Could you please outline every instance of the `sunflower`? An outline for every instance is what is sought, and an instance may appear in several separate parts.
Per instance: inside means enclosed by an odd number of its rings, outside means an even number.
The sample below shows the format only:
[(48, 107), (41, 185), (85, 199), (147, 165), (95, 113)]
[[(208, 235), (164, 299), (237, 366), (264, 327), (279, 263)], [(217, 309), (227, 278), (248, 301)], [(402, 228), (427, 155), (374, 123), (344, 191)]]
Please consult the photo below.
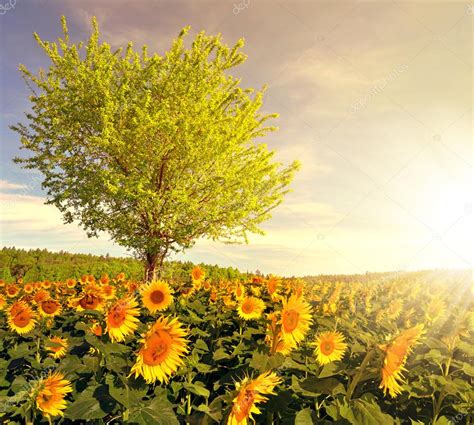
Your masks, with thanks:
[(432, 322), (436, 320), (444, 315), (446, 310), (446, 305), (442, 298), (433, 298), (428, 305), (426, 310), (426, 314), (428, 321)]
[(276, 345), (274, 349), (275, 353), (281, 353), (281, 354), (286, 356), (290, 354), (293, 350), (297, 348), (297, 345), (293, 340), (289, 339), (284, 339), (280, 331), (275, 337), (277, 342)]
[(49, 372), (48, 376), (39, 380), (37, 386), (36, 404), (38, 409), (49, 419), (52, 416), (63, 416), (63, 411), (66, 407), (65, 395), (73, 391), (70, 381), (66, 380), (62, 374), (58, 372)]
[(88, 310), (101, 310), (103, 306), (104, 298), (103, 300), (102, 294), (99, 288), (94, 285), (91, 285), (92, 287), (87, 288), (77, 301), (77, 311)]
[(103, 330), (101, 325), (97, 322), (94, 322), (90, 328), (90, 329), (93, 334), (97, 336), (102, 336), (103, 334)]
[(235, 289), (234, 293), (235, 297), (237, 300), (241, 300), (244, 298), (245, 298), (246, 293), (245, 292), (245, 288), (239, 283), (237, 283)]
[(281, 319), (280, 321), (283, 338), (292, 340), (294, 343), (298, 343), (303, 340), (310, 327), (312, 322), (311, 313), (311, 307), (309, 303), (305, 301), (303, 297), (298, 297), (293, 294), (290, 298), (282, 302), (283, 307), (281, 313)]
[(47, 281), (43, 281), (41, 284), (44, 289), (50, 289), (52, 284), (50, 281), (46, 280)]
[(52, 358), (57, 359), (63, 358), (66, 354), (69, 346), (67, 339), (55, 336), (49, 338), (49, 340), (46, 345), (46, 350), (51, 352), (49, 354)]
[(129, 294), (133, 294), (138, 288), (139, 290), (139, 283), (131, 281), (127, 282), (125, 282), (122, 284), (126, 287)]
[(106, 317), (106, 329), (112, 342), (118, 341), (119, 342), (124, 341), (126, 336), (134, 333), (138, 327), (139, 319), (136, 317), (140, 315), (137, 301), (133, 298), (126, 297), (117, 301), (109, 310)]
[(217, 300), (217, 295), (218, 297), (217, 291), (213, 290), (214, 291), (211, 291), (210, 295), (209, 300), (211, 303), (215, 303)]
[(231, 412), (228, 418), (227, 425), (247, 425), (249, 420), (254, 421), (252, 417), (253, 413), (257, 415), (261, 413), (260, 409), (256, 405), (267, 401), (269, 399), (264, 395), (274, 394), (274, 387), (280, 383), (281, 379), (273, 372), (267, 372), (254, 379), (246, 377), (239, 383), (236, 386), (238, 392), (237, 396), (233, 399), (233, 404)]
[(146, 308), (152, 313), (164, 310), (170, 306), (173, 302), (173, 298), (171, 290), (169, 286), (166, 282), (162, 281), (152, 281), (147, 284), (142, 288), (141, 293), (142, 297), (142, 301)]
[(30, 294), (33, 292), (34, 288), (33, 284), (29, 283), (28, 283), (24, 285), (23, 289), (25, 293)]
[(325, 332), (318, 335), (315, 341), (316, 348), (315, 353), (317, 357), (317, 360), (321, 366), (322, 365), (335, 361), (341, 360), (344, 355), (345, 350), (347, 349), (347, 345), (344, 341), (344, 336), (339, 332), (335, 331), (333, 332)]
[(8, 313), (8, 323), (11, 330), (13, 330), (22, 335), (28, 333), (35, 327), (36, 323), (36, 316), (30, 306), (23, 302), (17, 301), (9, 308)]
[(107, 283), (101, 286), (101, 290), (103, 295), (105, 299), (110, 300), (114, 298), (115, 297), (116, 289), (115, 287)]
[(41, 302), (50, 298), (50, 294), (48, 291), (41, 289), (35, 293), (35, 294), (33, 298), (34, 301), (39, 304)]
[(192, 270), (191, 272), (191, 276), (193, 281), (200, 281), (204, 278), (205, 274), (205, 273), (201, 268), (200, 266), (195, 266)]
[(61, 304), (56, 300), (52, 299), (48, 299), (38, 303), (38, 308), (41, 315), (47, 317), (52, 317), (56, 316), (60, 314), (62, 310)]
[(237, 308), (238, 314), (242, 319), (247, 320), (259, 319), (261, 316), (265, 307), (263, 300), (255, 297), (250, 296), (245, 298), (241, 300)]
[(233, 308), (235, 306), (235, 302), (233, 300), (231, 296), (227, 295), (223, 295), (222, 298), (224, 305), (229, 308)]
[(0, 296), (0, 310), (3, 310), (7, 304), (7, 302), (5, 298), (1, 293)]
[(20, 292), (20, 288), (16, 285), (15, 284), (11, 284), (7, 286), (6, 285), (5, 291), (7, 296), (11, 298), (12, 298), (16, 297), (19, 293)]
[(135, 373), (135, 377), (142, 376), (147, 383), (153, 383), (157, 380), (167, 383), (171, 375), (184, 363), (182, 358), (188, 350), (187, 346), (188, 342), (185, 338), (187, 332), (182, 328), (182, 324), (175, 318), (170, 320), (165, 317), (160, 317), (152, 326), (142, 340), (142, 345), (137, 355), (137, 361), (131, 370), (131, 374)]
[(399, 299), (395, 299), (397, 300), (392, 300), (390, 304), (385, 313), (386, 313), (386, 317), (390, 320), (395, 320), (399, 318), (404, 306), (403, 300)]
[(266, 286), (268, 294), (271, 295), (272, 295), (277, 291), (278, 287), (278, 281), (275, 277), (271, 277), (266, 283)]
[(66, 284), (67, 287), (71, 289), (75, 287), (76, 283), (76, 280), (74, 279), (67, 279)]
[(405, 381), (403, 374), (405, 370), (404, 365), (409, 354), (423, 333), (423, 324), (408, 329), (404, 331), (388, 344), (379, 347), (385, 352), (383, 367), (381, 371), (381, 383), (379, 387), (383, 389), (385, 395), (389, 393), (391, 397), (395, 397), (403, 391), (401, 386)]
[(182, 297), (187, 298), (191, 297), (196, 291), (194, 287), (192, 286), (190, 287), (189, 287), (181, 289), (181, 293)]

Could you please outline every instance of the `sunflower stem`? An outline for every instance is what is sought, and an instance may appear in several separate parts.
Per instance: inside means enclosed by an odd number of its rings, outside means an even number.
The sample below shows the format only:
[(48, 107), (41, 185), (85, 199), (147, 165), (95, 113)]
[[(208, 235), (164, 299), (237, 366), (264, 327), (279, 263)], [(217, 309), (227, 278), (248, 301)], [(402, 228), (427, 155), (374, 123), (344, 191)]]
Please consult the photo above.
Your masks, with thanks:
[[(191, 393), (188, 391), (186, 398), (187, 400), (187, 405), (186, 412), (188, 416), (190, 416), (192, 412)], [(187, 378), (188, 383), (191, 384), (193, 379), (191, 373), (188, 373)], [(189, 423), (188, 421), (187, 423)]]
[(440, 391), (440, 393), (438, 398), (436, 401), (436, 397), (434, 397), (433, 410), (433, 422), (434, 424), (437, 420), (441, 410), (441, 406), (444, 399), (445, 398), (444, 389)]
[(358, 383), (359, 382), (366, 367), (372, 358), (375, 352), (375, 351), (372, 347), (366, 354), (357, 372), (352, 380), (349, 385), (348, 390), (346, 394), (346, 401), (350, 401), (354, 391)]
[(39, 335), (38, 337), (36, 347), (36, 361), (39, 363), (41, 363), (40, 348), (41, 337)]

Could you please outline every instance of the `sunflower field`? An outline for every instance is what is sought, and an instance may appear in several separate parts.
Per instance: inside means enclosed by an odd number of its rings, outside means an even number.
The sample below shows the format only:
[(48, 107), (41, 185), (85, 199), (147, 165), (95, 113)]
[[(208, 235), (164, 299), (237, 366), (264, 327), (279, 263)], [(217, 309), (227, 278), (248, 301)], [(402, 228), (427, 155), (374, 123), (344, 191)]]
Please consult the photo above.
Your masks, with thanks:
[(203, 269), (194, 266), (187, 280), (140, 282), (130, 280), (122, 273), (117, 276), (87, 276), (63, 281), (17, 282), (0, 281), (0, 423), (17, 424), (68, 423), (117, 424), (299, 424), (472, 424), (474, 409), (474, 310), (473, 286), (462, 274), (440, 272), (437, 279), (428, 278), (424, 272), (382, 276), (374, 280), (345, 279), (291, 279), (259, 276), (235, 281), (210, 281)]

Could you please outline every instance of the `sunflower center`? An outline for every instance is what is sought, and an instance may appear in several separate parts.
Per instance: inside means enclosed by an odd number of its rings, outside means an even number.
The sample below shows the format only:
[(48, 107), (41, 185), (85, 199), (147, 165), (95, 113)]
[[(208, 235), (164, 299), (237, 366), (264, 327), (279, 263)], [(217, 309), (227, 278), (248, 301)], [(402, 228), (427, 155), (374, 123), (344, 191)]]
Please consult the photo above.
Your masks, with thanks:
[(120, 327), (124, 322), (126, 318), (126, 316), (125, 311), (123, 307), (119, 305), (113, 307), (109, 313), (108, 318), (108, 323), (113, 327)]
[(150, 295), (150, 299), (153, 303), (158, 304), (162, 303), (165, 297), (164, 293), (160, 290), (154, 290)]
[(146, 347), (143, 351), (143, 361), (146, 365), (153, 366), (161, 364), (168, 356), (171, 349), (172, 341), (171, 336), (166, 332), (160, 331), (150, 336), (146, 343)]
[(79, 301), (79, 305), (84, 309), (94, 309), (98, 306), (99, 302), (99, 298), (93, 295), (86, 295)]
[(291, 332), (297, 327), (299, 318), (299, 314), (297, 311), (293, 310), (288, 310), (290, 311), (283, 311), (282, 316), (282, 321), (285, 332)]
[(255, 395), (253, 390), (246, 390), (241, 392), (238, 397), (234, 409), (234, 415), (238, 422), (242, 421), (250, 415), (250, 411), (254, 402)]
[(48, 314), (52, 314), (56, 312), (58, 308), (58, 304), (53, 300), (49, 300), (47, 301), (43, 301), (41, 304), (41, 306), (44, 312)]
[(109, 296), (111, 295), (113, 290), (111, 286), (109, 285), (104, 285), (102, 288), (105, 295)]
[(276, 288), (276, 282), (274, 281), (269, 281), (267, 286), (269, 294), (273, 294), (275, 292)]
[(47, 403), (53, 398), (53, 394), (51, 392), (47, 391), (43, 391), (39, 396), (39, 397), (41, 400), (41, 402), (46, 404)]
[(253, 312), (254, 310), (254, 306), (252, 302), (251, 301), (247, 301), (242, 304), (242, 311), (247, 314), (249, 314)]
[(13, 319), (13, 323), (18, 327), (22, 328), (27, 326), (29, 323), (31, 318), (28, 312), (26, 311), (22, 311), (15, 315)]
[(334, 343), (331, 341), (325, 341), (321, 343), (320, 348), (321, 352), (325, 355), (327, 356), (331, 354), (334, 350)]

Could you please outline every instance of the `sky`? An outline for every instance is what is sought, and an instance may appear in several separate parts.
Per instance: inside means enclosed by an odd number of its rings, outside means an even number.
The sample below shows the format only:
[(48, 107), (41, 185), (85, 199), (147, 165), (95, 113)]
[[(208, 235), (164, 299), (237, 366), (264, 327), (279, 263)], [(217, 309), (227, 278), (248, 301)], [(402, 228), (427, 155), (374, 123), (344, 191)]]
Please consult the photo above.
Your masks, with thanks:
[(247, 87), (269, 86), (263, 109), (267, 112), (279, 112), (278, 129), (264, 140), (283, 164), (298, 158), (302, 165), (283, 204), (273, 211), (273, 217), (263, 225), (266, 236), (251, 236), (249, 245), (229, 245), (203, 240), (176, 258), (287, 276), (444, 268), (472, 268), (473, 253), (472, 128), (472, 36), (474, 4), (463, 1), (265, 1), (261, 0), (207, 1), (159, 1), (85, 0), (79, 1), (0, 0), (1, 51), (0, 56), (0, 241), (2, 245), (100, 254), (127, 255), (126, 250), (110, 241), (107, 235), (90, 240), (76, 224), (64, 225), (56, 208), (44, 205), (45, 196), (40, 187), (42, 177), (11, 162), (19, 154), (20, 138), (7, 127), (22, 120), (29, 107), (28, 92), (17, 69), (20, 62), (33, 71), (49, 65), (33, 38), (33, 32), (50, 41), (61, 35), (60, 16), (65, 14), (73, 41), (86, 40), (91, 31), (90, 18), (96, 15), (103, 40), (115, 47), (125, 46), (131, 39), (136, 47), (147, 43), (150, 52), (164, 53), (183, 26), (192, 25), (191, 35), (203, 30), (210, 34), (220, 33), (229, 45), (244, 37), (247, 62), (232, 71)]

